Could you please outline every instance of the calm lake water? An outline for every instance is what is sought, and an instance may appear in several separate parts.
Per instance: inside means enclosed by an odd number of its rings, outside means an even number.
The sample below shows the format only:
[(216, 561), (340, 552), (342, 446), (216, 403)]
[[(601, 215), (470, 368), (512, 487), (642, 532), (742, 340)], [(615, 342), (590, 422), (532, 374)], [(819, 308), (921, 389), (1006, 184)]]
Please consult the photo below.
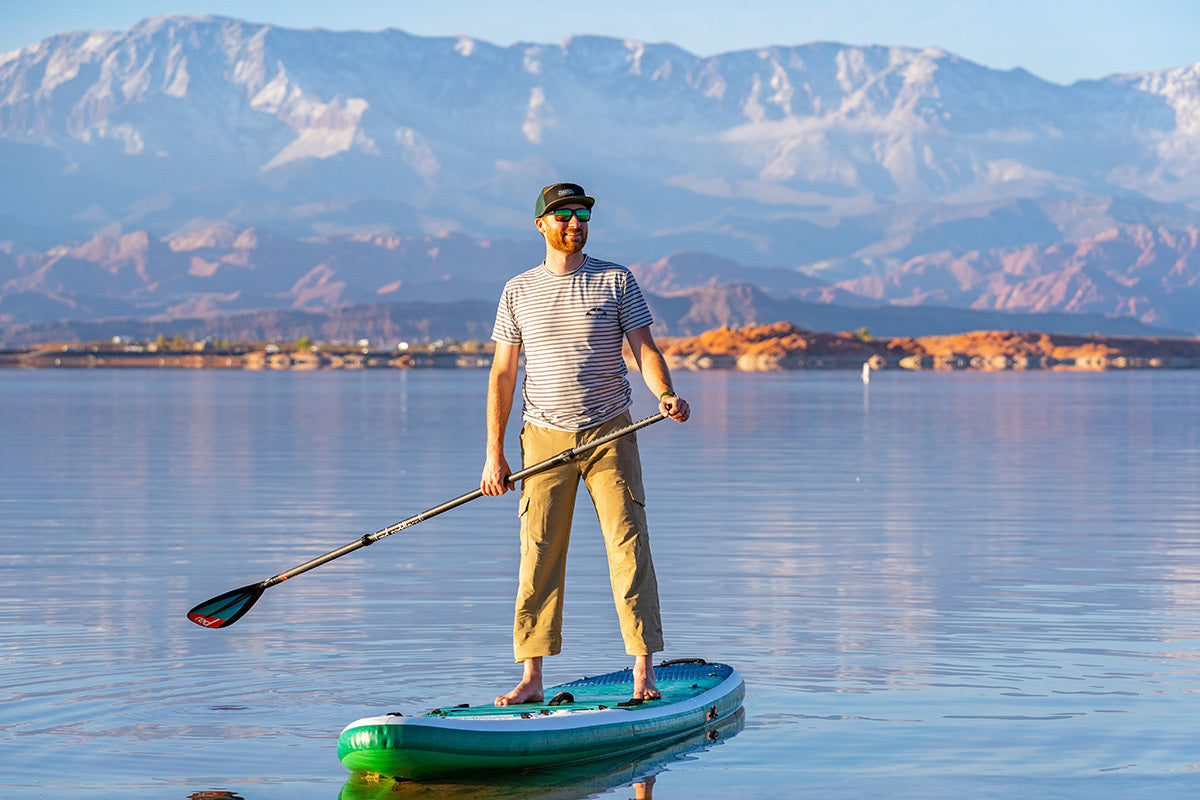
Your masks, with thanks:
[[(264, 578), (476, 487), (483, 454), (485, 372), (6, 371), (0, 381), (0, 797), (190, 798), (545, 797), (629, 797), (649, 787), (656, 798), (1162, 798), (1200, 795), (1200, 372), (960, 374), (876, 373), (868, 389), (855, 373), (680, 374), (676, 381), (696, 410), (688, 425), (663, 422), (640, 433), (670, 658), (698, 656), (735, 665), (748, 682), (744, 726), (713, 743), (625, 765), (434, 788), (353, 781), (335, 757), (336, 735), (347, 722), (368, 714), (486, 700), (516, 682), (509, 641), (517, 557), (515, 495), (481, 499), (274, 588), (233, 628), (207, 631), (185, 620), (186, 609), (210, 596)], [(594, 517), (580, 513), (571, 551), (565, 653), (546, 664), (551, 683), (625, 666)], [(634, 418), (654, 413), (643, 397)]]

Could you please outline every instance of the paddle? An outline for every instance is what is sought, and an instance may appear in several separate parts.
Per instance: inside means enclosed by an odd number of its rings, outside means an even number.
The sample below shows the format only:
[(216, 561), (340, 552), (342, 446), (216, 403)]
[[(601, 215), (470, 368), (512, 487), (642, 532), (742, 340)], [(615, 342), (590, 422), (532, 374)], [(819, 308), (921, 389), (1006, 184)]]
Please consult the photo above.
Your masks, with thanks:
[[(260, 582), (229, 591), (197, 605), (188, 612), (188, 619), (199, 625), (209, 628), (219, 628), (232, 625), (247, 612), (268, 588), (384, 538), (427, 519), (483, 496), (482, 490), (477, 489), (449, 501), (329, 552)], [(571, 449), (510, 475), (506, 481), (513, 483), (553, 467), (568, 463), (588, 451), (666, 418), (661, 412), (592, 441)]]

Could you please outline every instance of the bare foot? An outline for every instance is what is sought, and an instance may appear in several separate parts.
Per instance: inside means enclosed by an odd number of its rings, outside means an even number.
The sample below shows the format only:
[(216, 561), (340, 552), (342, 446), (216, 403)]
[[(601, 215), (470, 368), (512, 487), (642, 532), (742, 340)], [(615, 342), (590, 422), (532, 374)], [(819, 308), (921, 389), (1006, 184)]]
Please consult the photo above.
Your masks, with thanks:
[(504, 706), (543, 701), (544, 697), (542, 678), (542, 656), (529, 659), (524, 662), (523, 679), (510, 693), (496, 697), (494, 705), (499, 706)]
[(543, 688), (540, 681), (535, 684), (522, 680), (513, 690), (506, 694), (496, 697), (495, 706), (504, 706), (536, 702), (541, 702), (544, 698)]
[(633, 668), (634, 688), (633, 699), (650, 700), (662, 698), (661, 692), (657, 689), (652, 661), (650, 655), (635, 657), (635, 663)]

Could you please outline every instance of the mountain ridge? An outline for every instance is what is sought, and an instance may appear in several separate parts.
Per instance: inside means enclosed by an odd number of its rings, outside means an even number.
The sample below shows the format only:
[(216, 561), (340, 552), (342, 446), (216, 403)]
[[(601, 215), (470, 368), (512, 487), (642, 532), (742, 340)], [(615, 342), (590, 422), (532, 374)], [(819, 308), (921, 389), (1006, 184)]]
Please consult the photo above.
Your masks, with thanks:
[[(1069, 189), (1083, 181), (1105, 186), (1112, 158), (1098, 170), (1077, 152), (1060, 175), (1044, 169), (1049, 158), (1100, 141), (1117, 155), (1149, 157), (1153, 146), (1167, 144), (1173, 130), (1190, 137), (1200, 119), (1194, 103), (1198, 68), (1183, 68), (1059, 86), (1022, 71), (989, 70), (941, 50), (820, 43), (764, 48), (702, 59), (674, 46), (576, 36), (556, 45), (520, 43), (507, 48), (450, 37), (425, 38), (390, 29), (376, 34), (292, 30), (220, 17), (157, 17), (124, 32), (67, 34), (24, 49), (0, 66), (0, 139), (69, 148), (80, 169), (90, 168), (79, 145), (118, 147), (128, 163), (185, 158), (207, 168), (260, 176), (342, 155), (378, 160), (420, 190), (437, 174), (464, 180), (481, 165), (463, 150), (486, 142), (485, 151), (510, 150), (482, 185), (505, 180), (505, 170), (539, 169), (538, 159), (591, 163), (598, 157), (629, 156), (661, 183), (698, 196), (730, 197), (804, 209), (808, 195), (817, 206), (854, 206), (821, 187), (839, 186), (860, 205), (889, 198), (927, 199), (953, 192), (1002, 188), (1011, 197), (1024, 180)], [(568, 91), (548, 74), (578, 74)], [(221, 111), (221, 124), (197, 116), (195, 109)], [(421, 201), (410, 192), (399, 195), (416, 209)], [(1195, 144), (1185, 139), (1184, 155), (1195, 156)]]
[[(460, 234), (406, 237), (385, 234), (291, 239), (253, 228), (239, 230), (225, 223), (193, 225), (156, 239), (144, 231), (102, 234), (82, 244), (58, 246), (40, 254), (0, 257), (0, 324), (15, 325), (70, 319), (80, 322), (112, 317), (142, 317), (154, 322), (275, 310), (331, 312), (343, 307), (373, 303), (494, 301), (508, 277), (536, 263), (541, 253), (535, 240), (480, 240)], [(1200, 226), (1180, 230), (1131, 224), (1068, 243), (917, 256), (886, 272), (855, 278), (831, 279), (794, 270), (749, 267), (704, 252), (677, 253), (655, 261), (635, 261), (629, 265), (644, 290), (664, 298), (690, 292), (692, 308), (662, 331), (678, 335), (695, 331), (688, 320), (706, 319), (716, 325), (768, 320), (770, 304), (785, 301), (863, 310), (887, 306), (916, 309), (942, 319), (953, 308), (1014, 314), (1086, 313), (1097, 319), (1126, 317), (1144, 323), (1147, 334), (1200, 330), (1200, 307), (1193, 302), (1200, 287)], [(726, 321), (712, 309), (743, 293), (739, 286), (754, 286), (755, 296), (736, 302), (759, 310)], [(1051, 332), (1088, 332), (1114, 328), (1065, 329), (1059, 321)], [(714, 292), (711, 303), (700, 298), (704, 291)], [(893, 335), (917, 335), (901, 329)]]
[[(182, 336), (190, 340), (291, 341), (306, 336), (318, 341), (353, 342), (366, 338), (377, 346), (391, 347), (401, 341), (485, 341), (490, 338), (496, 305), (494, 300), (421, 301), (353, 304), (323, 311), (288, 308), (260, 309), (195, 317), (186, 315), (62, 320), (0, 324), (0, 349), (18, 349), (56, 342), (83, 342), (127, 338), (145, 341)], [(751, 284), (724, 284), (657, 295), (646, 291), (657, 336), (675, 337), (697, 336), (711, 330), (769, 324), (781, 320), (816, 331), (866, 330), (876, 336), (893, 338), (950, 335), (980, 330), (999, 330), (1036, 333), (1118, 336), (1150, 339), (1179, 338), (1184, 333), (1142, 324), (1136, 320), (1083, 313), (1009, 313), (946, 307), (847, 306), (768, 296)]]

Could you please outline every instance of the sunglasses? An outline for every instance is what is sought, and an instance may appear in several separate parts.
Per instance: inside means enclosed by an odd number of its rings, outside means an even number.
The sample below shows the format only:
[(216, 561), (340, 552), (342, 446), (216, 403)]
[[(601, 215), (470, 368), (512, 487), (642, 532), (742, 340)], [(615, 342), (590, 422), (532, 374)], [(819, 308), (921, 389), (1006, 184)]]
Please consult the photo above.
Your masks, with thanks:
[(587, 209), (557, 209), (551, 213), (557, 221), (567, 223), (573, 216), (581, 222), (588, 222), (592, 213)]

